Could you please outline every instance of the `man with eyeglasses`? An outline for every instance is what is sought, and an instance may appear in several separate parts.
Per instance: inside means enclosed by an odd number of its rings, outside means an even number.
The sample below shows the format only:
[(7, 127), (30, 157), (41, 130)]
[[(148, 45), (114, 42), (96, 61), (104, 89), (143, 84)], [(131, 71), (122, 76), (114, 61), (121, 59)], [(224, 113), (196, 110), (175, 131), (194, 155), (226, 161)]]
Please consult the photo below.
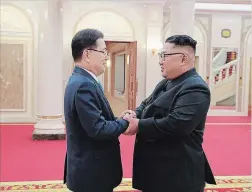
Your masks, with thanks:
[(133, 187), (144, 192), (204, 192), (205, 182), (215, 184), (215, 180), (202, 147), (206, 118), (210, 103), (210, 92), (208, 86), (204, 80), (199, 76), (194, 67), (196, 47), (197, 42), (187, 35), (176, 35), (168, 38), (165, 42), (163, 50), (159, 55), (159, 62), (164, 79), (156, 87), (151, 95), (145, 100), (141, 104), (135, 111), (136, 119), (126, 115), (124, 118), (130, 123), (125, 135), (132, 135), (137, 133), (135, 144), (133, 168)]
[(96, 78), (104, 72), (107, 58), (107, 52), (105, 43), (102, 32), (94, 29), (85, 29), (80, 31), (73, 37), (71, 46), (72, 50), (72, 55), (75, 63), (75, 67), (66, 87), (64, 102), (64, 110), (66, 126), (67, 140), (67, 153), (65, 161), (64, 182), (71, 191), (76, 192), (112, 192), (115, 187), (119, 185), (122, 179), (122, 168), (120, 152), (120, 147), (118, 137), (128, 128), (128, 122), (121, 118), (116, 119), (104, 94), (101, 86)]

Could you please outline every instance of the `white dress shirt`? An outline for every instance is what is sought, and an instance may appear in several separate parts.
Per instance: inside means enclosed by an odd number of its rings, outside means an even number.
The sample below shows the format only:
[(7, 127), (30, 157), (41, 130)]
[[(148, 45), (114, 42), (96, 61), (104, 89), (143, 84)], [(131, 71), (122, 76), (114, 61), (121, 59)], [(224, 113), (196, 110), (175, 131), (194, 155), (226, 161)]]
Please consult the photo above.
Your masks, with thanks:
[(99, 83), (98, 79), (95, 75), (95, 74), (85, 69), (83, 69), (87, 72)]
[(96, 78), (95, 74), (80, 66), (77, 66), (80, 68), (86, 71), (87, 72), (99, 83), (99, 81), (97, 77)]

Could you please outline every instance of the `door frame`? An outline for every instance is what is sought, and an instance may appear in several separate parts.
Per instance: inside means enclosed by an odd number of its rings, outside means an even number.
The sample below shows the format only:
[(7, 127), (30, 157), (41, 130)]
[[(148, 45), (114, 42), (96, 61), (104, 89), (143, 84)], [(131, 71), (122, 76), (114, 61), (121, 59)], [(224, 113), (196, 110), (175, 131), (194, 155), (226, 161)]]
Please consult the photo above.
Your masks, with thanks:
[[(128, 101), (128, 109), (135, 110), (136, 106), (136, 102), (137, 90), (138, 84), (136, 76), (137, 74), (137, 41), (127, 42), (129, 41), (113, 41), (105, 40), (106, 44), (109, 45), (109, 43), (127, 43), (127, 52), (128, 58), (125, 59), (127, 60), (126, 64), (126, 66), (128, 62), (129, 67), (128, 74), (126, 74), (127, 76), (127, 81), (126, 86), (127, 84), (128, 97), (127, 95)], [(111, 75), (113, 71), (112, 66), (111, 64), (111, 67), (110, 72), (106, 73), (104, 77), (104, 86), (106, 79), (109, 83), (108, 88), (105, 88), (106, 92), (110, 92), (111, 91), (113, 87), (111, 82), (115, 81), (114, 80), (113, 78), (111, 79), (112, 76)], [(112, 58), (109, 59), (112, 60)]]
[(136, 79), (137, 71), (137, 43), (136, 41), (134, 42), (130, 42), (129, 49), (129, 74), (128, 79), (129, 83), (128, 90), (128, 108), (132, 110), (135, 110), (136, 106), (136, 99), (138, 86), (137, 77)]

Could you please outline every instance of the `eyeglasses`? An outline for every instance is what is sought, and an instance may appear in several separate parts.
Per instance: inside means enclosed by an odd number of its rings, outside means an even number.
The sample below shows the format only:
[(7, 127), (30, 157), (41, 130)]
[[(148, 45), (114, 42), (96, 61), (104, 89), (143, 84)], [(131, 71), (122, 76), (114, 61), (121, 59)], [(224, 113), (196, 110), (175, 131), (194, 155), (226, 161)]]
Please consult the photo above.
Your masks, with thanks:
[(158, 54), (159, 58), (160, 61), (164, 61), (166, 59), (164, 58), (170, 56), (175, 55), (181, 54), (186, 55), (183, 53), (168, 53), (170, 54), (166, 53), (160, 53)]
[(106, 56), (108, 56), (108, 52), (106, 51), (101, 51), (94, 49), (90, 49), (92, 48), (86, 50), (90, 50), (102, 53)]

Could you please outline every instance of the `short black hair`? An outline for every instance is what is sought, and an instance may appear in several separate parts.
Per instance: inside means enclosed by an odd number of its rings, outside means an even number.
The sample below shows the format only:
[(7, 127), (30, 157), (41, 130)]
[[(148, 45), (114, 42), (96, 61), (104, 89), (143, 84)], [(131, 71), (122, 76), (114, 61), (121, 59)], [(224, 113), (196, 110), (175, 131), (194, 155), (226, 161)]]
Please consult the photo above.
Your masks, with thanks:
[(81, 58), (84, 49), (91, 48), (96, 48), (96, 41), (99, 39), (105, 38), (102, 32), (96, 29), (85, 29), (75, 33), (77, 34), (73, 37), (71, 45), (72, 51), (72, 56), (74, 60), (75, 61), (76, 61)]
[(195, 40), (191, 37), (187, 35), (173, 35), (175, 36), (171, 36), (166, 39), (165, 43), (171, 43), (175, 45), (176, 46), (182, 47), (187, 46), (191, 47), (194, 51), (195, 54), (196, 50), (197, 41)]

